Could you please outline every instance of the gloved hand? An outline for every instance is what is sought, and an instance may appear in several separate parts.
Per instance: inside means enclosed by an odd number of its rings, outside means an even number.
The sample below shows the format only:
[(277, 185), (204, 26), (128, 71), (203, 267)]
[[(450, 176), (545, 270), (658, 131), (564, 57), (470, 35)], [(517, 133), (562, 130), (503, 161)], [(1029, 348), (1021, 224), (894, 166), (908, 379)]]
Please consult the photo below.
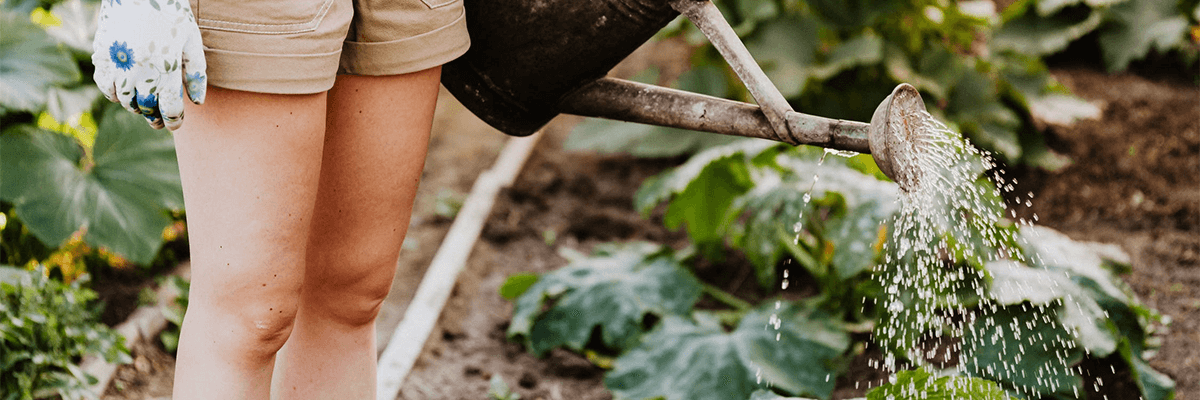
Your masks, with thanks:
[(187, 0), (103, 0), (94, 41), (92, 60), (95, 67), (94, 80), (107, 99), (119, 103), (130, 111), (144, 116), (152, 127), (174, 130), (181, 126), (184, 114), (184, 89), (192, 102), (200, 104), (204, 101), (206, 89), (206, 63), (201, 42), (201, 36)]

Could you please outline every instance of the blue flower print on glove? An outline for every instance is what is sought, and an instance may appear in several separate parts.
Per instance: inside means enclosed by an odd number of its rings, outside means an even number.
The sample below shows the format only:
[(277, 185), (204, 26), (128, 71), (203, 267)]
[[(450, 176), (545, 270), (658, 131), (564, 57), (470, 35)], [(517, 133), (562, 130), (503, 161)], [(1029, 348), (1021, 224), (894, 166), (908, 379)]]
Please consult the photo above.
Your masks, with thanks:
[(102, 5), (98, 17), (92, 60), (96, 67), (94, 78), (105, 97), (124, 106), (128, 111), (143, 115), (151, 126), (158, 128), (178, 129), (182, 125), (185, 93), (193, 103), (200, 104), (204, 101), (207, 81), (206, 64), (199, 30), (187, 0), (105, 0)]

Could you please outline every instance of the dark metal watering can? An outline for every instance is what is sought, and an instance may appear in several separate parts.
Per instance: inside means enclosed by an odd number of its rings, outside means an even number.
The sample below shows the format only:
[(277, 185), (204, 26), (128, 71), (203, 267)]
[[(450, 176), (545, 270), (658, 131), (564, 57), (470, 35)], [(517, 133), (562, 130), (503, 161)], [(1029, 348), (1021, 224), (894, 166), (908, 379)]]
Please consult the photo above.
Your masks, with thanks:
[[(461, 103), (486, 122), (506, 134), (521, 136), (530, 135), (560, 113), (597, 117), (731, 135), (769, 139), (796, 145), (804, 144), (872, 154), (882, 171), (907, 189), (915, 173), (909, 157), (902, 157), (900, 143), (912, 135), (908, 119), (925, 108), (918, 92), (911, 85), (901, 84), (880, 105), (870, 123), (830, 119), (795, 112), (759, 67), (712, 2), (705, 0), (465, 0), (466, 16), (472, 42), (471, 48), (464, 56), (443, 66), (442, 83)], [(758, 105), (606, 77), (608, 71), (681, 13), (694, 23), (714, 45), (745, 84)]]

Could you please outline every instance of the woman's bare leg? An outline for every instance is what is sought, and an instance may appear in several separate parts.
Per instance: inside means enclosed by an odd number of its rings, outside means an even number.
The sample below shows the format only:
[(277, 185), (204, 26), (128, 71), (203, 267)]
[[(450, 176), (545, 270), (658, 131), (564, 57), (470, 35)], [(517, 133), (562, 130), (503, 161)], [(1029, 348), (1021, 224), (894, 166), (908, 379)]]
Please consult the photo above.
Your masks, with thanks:
[(188, 216), (192, 274), (189, 309), (182, 328), (174, 386), (174, 399), (267, 399), (276, 352), (289, 337), (299, 303), (299, 295), (304, 278), (304, 261), (320, 173), (326, 117), (326, 95), (273, 95), (236, 91), (210, 87), (205, 105), (188, 107), (186, 124), (174, 134)]
[(329, 93), (327, 125), (319, 187), (308, 245), (307, 269), (295, 326), (279, 361), (273, 396), (278, 399), (374, 399), (376, 360), (374, 320), (390, 288), (424, 162), (436, 102), (440, 67), (411, 74), (378, 77), (340, 76)]

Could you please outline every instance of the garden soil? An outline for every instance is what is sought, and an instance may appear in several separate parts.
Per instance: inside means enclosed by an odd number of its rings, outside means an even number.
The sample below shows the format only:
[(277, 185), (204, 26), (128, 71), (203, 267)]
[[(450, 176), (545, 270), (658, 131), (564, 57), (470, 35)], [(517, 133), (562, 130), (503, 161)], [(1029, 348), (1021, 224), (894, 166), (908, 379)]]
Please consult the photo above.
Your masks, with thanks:
[[(1088, 68), (1059, 68), (1053, 74), (1078, 95), (1102, 107), (1103, 118), (1066, 127), (1048, 127), (1050, 147), (1073, 160), (1073, 164), (1054, 172), (1015, 168), (1008, 175), (1018, 179), (1018, 193), (1035, 192), (1034, 206), (1018, 211), (1076, 239), (1118, 244), (1132, 256), (1132, 269), (1124, 277), (1143, 302), (1159, 310), (1171, 322), (1162, 327), (1162, 347), (1149, 364), (1176, 380), (1179, 400), (1200, 400), (1200, 87), (1194, 82), (1152, 80), (1133, 75), (1108, 75)], [(598, 242), (648, 240), (679, 248), (687, 244), (685, 235), (662, 228), (660, 212), (645, 217), (632, 210), (632, 197), (642, 180), (685, 160), (675, 159), (652, 160), (564, 151), (560, 145), (577, 119), (560, 118), (549, 125), (514, 186), (502, 192), (435, 328), (400, 392), (399, 399), (487, 399), (490, 378), (497, 375), (525, 400), (611, 399), (603, 387), (603, 370), (583, 356), (556, 349), (540, 360), (504, 338), (513, 307), (496, 292), (509, 274), (548, 271), (564, 266), (567, 261), (557, 253), (564, 248), (587, 252)], [(439, 125), (454, 128), (436, 128), (410, 231), (391, 296), (379, 320), (381, 340), (396, 326), (451, 220), (437, 215), (438, 193), (448, 188), (462, 200), (476, 175), (491, 164), (504, 139), (445, 97), (439, 104)], [(169, 395), (171, 359), (152, 346), (139, 346), (137, 362), (117, 373), (122, 393), (111, 387), (107, 399), (150, 398)], [(749, 269), (734, 255), (720, 265), (701, 265), (698, 276), (742, 297), (760, 297)], [(886, 375), (864, 365), (878, 353), (867, 348), (839, 381), (834, 399), (858, 397)], [(1128, 371), (1117, 370), (1101, 390), (1114, 400), (1127, 398), (1131, 388), (1114, 382), (1128, 377)], [(785, 296), (803, 297), (812, 285), (794, 285)], [(1089, 370), (1105, 369), (1107, 360), (1087, 360)], [(678, 71), (663, 71), (667, 78)], [(626, 73), (638, 67), (625, 65)]]

